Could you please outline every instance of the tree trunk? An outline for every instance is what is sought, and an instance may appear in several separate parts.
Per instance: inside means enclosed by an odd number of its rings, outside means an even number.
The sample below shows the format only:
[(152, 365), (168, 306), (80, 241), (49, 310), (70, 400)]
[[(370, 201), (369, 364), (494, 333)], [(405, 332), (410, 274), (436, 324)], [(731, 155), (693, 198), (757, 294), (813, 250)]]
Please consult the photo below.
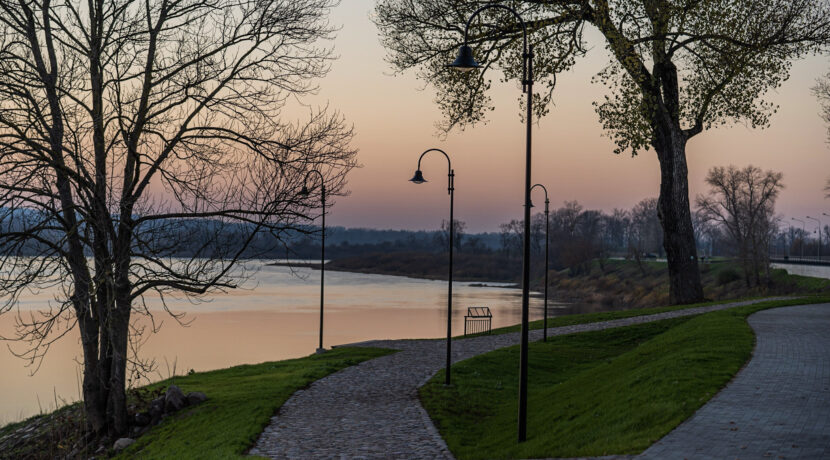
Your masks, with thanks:
[(111, 323), (109, 329), (112, 345), (112, 354), (109, 379), (109, 391), (107, 402), (108, 435), (112, 438), (116, 438), (126, 433), (129, 427), (126, 406), (126, 389), (125, 391), (129, 324), (129, 310), (126, 316), (121, 309), (121, 304), (116, 307), (117, 313), (111, 314)]
[(690, 209), (685, 148), (686, 143), (685, 134), (678, 128), (670, 128), (658, 122), (655, 127), (655, 138), (653, 143), (659, 159), (661, 171), (661, 184), (658, 202), (658, 213), (664, 234), (663, 245), (667, 256), (670, 284), (670, 300), (672, 304), (688, 304), (703, 301), (703, 293), (698, 266), (695, 241)]
[(87, 430), (100, 434), (104, 432), (107, 426), (106, 417), (106, 398), (101, 376), (101, 371), (99, 363), (98, 334), (98, 322), (88, 318), (78, 320), (84, 356), (83, 385), (82, 383)]

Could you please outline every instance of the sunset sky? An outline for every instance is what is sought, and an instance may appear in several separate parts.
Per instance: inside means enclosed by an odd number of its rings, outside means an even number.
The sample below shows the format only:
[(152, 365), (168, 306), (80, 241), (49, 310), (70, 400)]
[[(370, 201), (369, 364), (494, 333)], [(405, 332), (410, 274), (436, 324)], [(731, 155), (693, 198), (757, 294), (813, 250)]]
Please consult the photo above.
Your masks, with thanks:
[[(468, 223), (468, 231), (496, 231), (501, 223), (521, 216), (524, 156), (524, 128), (519, 117), (520, 87), (514, 83), (495, 85), (492, 94), (496, 107), (487, 124), (451, 133), (443, 140), (434, 125), (442, 116), (434, 103), (435, 91), (416, 79), (413, 72), (393, 76), (378, 38), (378, 30), (370, 20), (374, 0), (347, 0), (332, 12), (331, 22), (341, 28), (334, 43), (337, 59), (317, 96), (306, 101), (315, 104), (329, 103), (355, 125), (359, 167), (349, 177), (350, 196), (339, 198), (328, 221), (334, 226), (405, 229), (436, 229), (447, 216), (446, 161), (438, 155), (425, 157), (423, 171), (429, 183), (417, 186), (409, 182), (421, 151), (434, 147), (445, 149), (451, 155), (456, 173), (456, 218)], [(552, 112), (534, 127), (533, 180), (547, 185), (553, 207), (567, 200), (577, 200), (587, 208), (609, 210), (616, 207), (629, 208), (644, 197), (658, 196), (659, 166), (653, 150), (632, 158), (630, 154), (614, 155), (611, 139), (605, 137), (591, 103), (600, 99), (606, 89), (590, 79), (609, 62), (598, 33), (590, 30), (587, 37), (593, 48), (569, 73), (560, 76)], [(830, 173), (830, 150), (826, 140), (826, 127), (819, 115), (819, 105), (809, 88), (829, 68), (827, 56), (811, 58), (794, 64), (790, 79), (770, 98), (781, 107), (767, 130), (753, 130), (742, 125), (707, 131), (691, 140), (687, 148), (691, 196), (705, 192), (703, 180), (709, 167), (732, 164), (743, 167), (750, 164), (783, 172), (786, 187), (776, 207), (789, 223), (791, 216), (830, 214), (830, 202), (821, 191)], [(534, 201), (543, 201), (542, 195), (534, 195)]]

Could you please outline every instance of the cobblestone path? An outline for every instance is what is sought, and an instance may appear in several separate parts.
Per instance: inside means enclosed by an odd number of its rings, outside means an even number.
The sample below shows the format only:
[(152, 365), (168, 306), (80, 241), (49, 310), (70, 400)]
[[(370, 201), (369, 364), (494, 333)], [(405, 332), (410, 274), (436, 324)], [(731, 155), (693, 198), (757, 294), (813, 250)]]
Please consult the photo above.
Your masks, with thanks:
[[(402, 351), (347, 368), (314, 382), (308, 389), (296, 392), (278, 411), (257, 441), (250, 454), (279, 459), (335, 458), (340, 459), (428, 459), (453, 458), (418, 399), (417, 390), (445, 364), (445, 342), (438, 340), (378, 340), (349, 345), (397, 349)], [(547, 329), (550, 336), (600, 330), (698, 314), (755, 303), (749, 301), (688, 309), (616, 320)], [(453, 340), (453, 362), (519, 343), (519, 332), (457, 340)], [(530, 340), (541, 340), (542, 330), (530, 331)], [(826, 376), (828, 368), (825, 361), (824, 370)]]
[(830, 303), (819, 306), (792, 306), (761, 311), (750, 316), (749, 323), (755, 332), (757, 342), (752, 359), (727, 387), (717, 394), (693, 416), (638, 457), (645, 459), (701, 459), (826, 459), (830, 458)]

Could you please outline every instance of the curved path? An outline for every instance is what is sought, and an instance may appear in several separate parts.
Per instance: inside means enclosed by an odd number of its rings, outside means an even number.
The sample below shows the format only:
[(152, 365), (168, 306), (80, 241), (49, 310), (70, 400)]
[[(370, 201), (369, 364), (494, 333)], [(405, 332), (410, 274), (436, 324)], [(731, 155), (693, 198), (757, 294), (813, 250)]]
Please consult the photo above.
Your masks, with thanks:
[[(350, 345), (389, 348), (401, 350), (397, 353), (368, 361), (345, 369), (314, 382), (308, 389), (297, 392), (279, 409), (249, 454), (281, 459), (334, 458), (432, 459), (453, 457), (417, 398), (417, 389), (443, 367), (445, 359), (445, 343), (440, 340), (397, 340), (364, 342)], [(680, 310), (645, 316), (547, 329), (549, 336), (600, 330), (704, 313), (754, 303), (749, 301)], [(457, 340), (453, 344), (453, 362), (519, 343), (519, 332)], [(541, 340), (542, 330), (530, 331), (530, 340)]]
[(659, 459), (735, 459), (785, 458), (830, 459), (830, 304), (786, 307), (760, 311), (749, 317), (749, 323), (756, 333), (756, 347), (749, 363), (728, 385), (690, 418), (647, 450), (638, 458)]

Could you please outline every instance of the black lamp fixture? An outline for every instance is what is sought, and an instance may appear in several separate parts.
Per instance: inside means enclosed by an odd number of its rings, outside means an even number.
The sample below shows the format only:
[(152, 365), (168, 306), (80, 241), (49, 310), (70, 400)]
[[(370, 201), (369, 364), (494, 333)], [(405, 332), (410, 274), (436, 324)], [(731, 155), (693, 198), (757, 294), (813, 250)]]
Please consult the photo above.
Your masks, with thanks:
[(427, 182), (428, 182), (423, 176), (422, 170), (418, 169), (415, 173), (413, 177), (410, 181), (416, 184), (421, 184)]
[(440, 149), (433, 148), (423, 152), (419, 158), (418, 162), (418, 166), (414, 175), (410, 181), (416, 184), (421, 184), (427, 182), (421, 170), (421, 161), (426, 154), (433, 151), (440, 152), (447, 159), (448, 165), (448, 192), (450, 196), (449, 244), (448, 293), (447, 319), (446, 355), (445, 378), (445, 385), (450, 385), (451, 379), (451, 340), (452, 332), (451, 328), (452, 320), (452, 294), (453, 272), (454, 221), (454, 171), (451, 165), (451, 161), (447, 153)]
[(799, 222), (802, 224), (801, 245), (801, 252), (800, 257), (803, 261), (804, 255), (804, 244), (806, 237), (805, 221), (797, 218), (791, 217), (791, 220)]
[(450, 64), (447, 66), (466, 72), (482, 67), (474, 58), (472, 48), (466, 44), (460, 46), (456, 59)]
[[(545, 206), (544, 210), (545, 222), (545, 262), (544, 285), (543, 335), (543, 341), (547, 341), (548, 300), (548, 284), (549, 262), (549, 225), (550, 221), (549, 214), (549, 207), (550, 201), (548, 196), (548, 192), (545, 186), (541, 184), (535, 184), (531, 189), (531, 191), (537, 187), (541, 188), (545, 194)], [(533, 207), (532, 202), (529, 206)]]
[(319, 341), (316, 353), (322, 353), (326, 351), (323, 345), (324, 292), (325, 264), (325, 253), (326, 223), (325, 219), (326, 215), (326, 195), (325, 178), (319, 170), (313, 169), (306, 174), (302, 189), (298, 192), (298, 196), (304, 197), (308, 197), (311, 192), (307, 185), (309, 177), (312, 173), (316, 173), (319, 177), (321, 190), (321, 204), (322, 210), (321, 217), (322, 221), (321, 226), (321, 250), (320, 271), (321, 275), (320, 284), (320, 308), (319, 331)]
[(808, 216), (806, 216), (806, 219), (809, 219), (814, 221), (817, 222), (818, 226), (815, 232), (816, 233), (818, 234), (818, 250), (817, 257), (818, 255), (818, 260), (821, 261), (822, 232), (822, 228), (820, 219), (814, 217)]
[(528, 44), (526, 23), (518, 12), (512, 8), (498, 3), (488, 3), (473, 12), (466, 24), (464, 31), (464, 41), (458, 52), (456, 60), (448, 66), (464, 71), (468, 71), (481, 66), (474, 58), (472, 50), (468, 45), (469, 29), (472, 22), (482, 11), (489, 9), (502, 9), (513, 15), (518, 21), (521, 26), (523, 39), (522, 68), (522, 88), (527, 97), (525, 126), (526, 124), (526, 159), (524, 192), (524, 225), (522, 279), (522, 315), (518, 407), (518, 442), (526, 441), (527, 421), (527, 389), (529, 341), (528, 337), (529, 323), (530, 237), (531, 143), (531, 134), (533, 107), (532, 87), (533, 83), (533, 46)]

